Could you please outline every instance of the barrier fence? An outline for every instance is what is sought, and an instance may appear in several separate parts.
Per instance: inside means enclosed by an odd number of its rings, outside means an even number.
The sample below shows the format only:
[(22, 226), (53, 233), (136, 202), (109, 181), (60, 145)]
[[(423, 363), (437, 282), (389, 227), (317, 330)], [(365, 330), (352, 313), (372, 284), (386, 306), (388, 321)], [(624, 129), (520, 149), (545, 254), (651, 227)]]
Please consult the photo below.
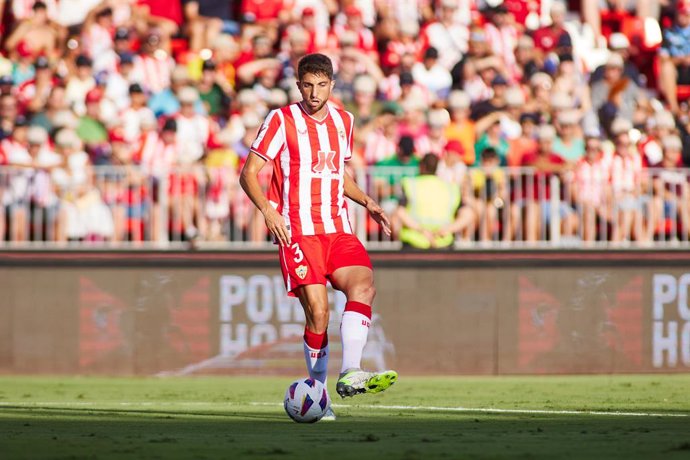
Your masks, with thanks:
[[(245, 247), (270, 248), (272, 244), (262, 217), (239, 187), (236, 170), (229, 168), (206, 168), (197, 166), (147, 174), (135, 167), (105, 167), (40, 169), (8, 167), (0, 168), (0, 246), (84, 246), (109, 247), (153, 245), (172, 246), (193, 240), (203, 247), (234, 248)], [(621, 174), (613, 180), (597, 172), (576, 170), (558, 174), (538, 172), (530, 168), (471, 168), (456, 175), (456, 185), (461, 189), (462, 205), (472, 209), (473, 222), (456, 235), (456, 247), (510, 248), (530, 245), (551, 247), (690, 246), (690, 169), (653, 169)], [(361, 207), (350, 203), (351, 219), (357, 235), (371, 249), (396, 249), (401, 246), (397, 236), (401, 225), (395, 214), (402, 195), (401, 178), (417, 175), (417, 167), (370, 167), (355, 170), (353, 174), (358, 184), (380, 203), (393, 220), (393, 236), (387, 237)], [(268, 186), (271, 170), (261, 172), (261, 184)]]

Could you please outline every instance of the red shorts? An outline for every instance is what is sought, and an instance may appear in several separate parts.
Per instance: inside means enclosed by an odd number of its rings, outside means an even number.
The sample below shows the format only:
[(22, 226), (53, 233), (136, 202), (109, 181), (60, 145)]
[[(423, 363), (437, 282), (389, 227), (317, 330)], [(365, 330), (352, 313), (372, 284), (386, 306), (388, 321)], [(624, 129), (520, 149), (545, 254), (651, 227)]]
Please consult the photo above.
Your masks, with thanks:
[(284, 280), (289, 296), (296, 296), (294, 291), (301, 286), (313, 284), (326, 284), (333, 272), (339, 268), (351, 266), (364, 266), (372, 269), (371, 261), (365, 249), (359, 240), (354, 235), (345, 233), (334, 233), (321, 235), (293, 237), (289, 247), (279, 246), (279, 256)]

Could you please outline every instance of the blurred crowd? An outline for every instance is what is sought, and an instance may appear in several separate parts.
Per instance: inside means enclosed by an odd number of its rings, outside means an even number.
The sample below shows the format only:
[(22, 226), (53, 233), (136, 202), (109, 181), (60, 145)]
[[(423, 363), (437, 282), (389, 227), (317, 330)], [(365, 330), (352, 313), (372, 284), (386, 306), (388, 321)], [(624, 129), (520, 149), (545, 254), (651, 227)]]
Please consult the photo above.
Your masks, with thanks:
[[(462, 204), (472, 210), (474, 221), (464, 237), (472, 240), (535, 241), (549, 237), (553, 193), (561, 200), (556, 210), (561, 234), (589, 240), (652, 241), (672, 220), (680, 238), (686, 240), (690, 227), (688, 176), (681, 168), (690, 166), (690, 4), (685, 0), (575, 0), (241, 0), (0, 0), (2, 51), (0, 67), (0, 241), (48, 240), (55, 241), (230, 240), (267, 241), (261, 220), (237, 186), (237, 176), (266, 112), (301, 98), (295, 84), (295, 65), (305, 53), (320, 52), (332, 57), (335, 69), (334, 102), (355, 114), (355, 155), (349, 166), (355, 172), (366, 167), (374, 179), (362, 185), (391, 208), (398, 199), (400, 178), (418, 174), (418, 161), (429, 152), (439, 157), (437, 174), (462, 189)], [(559, 190), (551, 191), (553, 177), (558, 178)]]

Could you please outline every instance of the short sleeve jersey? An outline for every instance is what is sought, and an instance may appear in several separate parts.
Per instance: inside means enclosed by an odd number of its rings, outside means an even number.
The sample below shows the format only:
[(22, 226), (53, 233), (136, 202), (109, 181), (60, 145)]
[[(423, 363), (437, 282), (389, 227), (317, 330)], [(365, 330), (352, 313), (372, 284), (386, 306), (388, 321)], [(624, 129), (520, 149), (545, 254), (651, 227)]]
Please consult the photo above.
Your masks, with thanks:
[(273, 175), (268, 194), (269, 201), (284, 217), (292, 236), (338, 233), (352, 233), (344, 197), (344, 165), (352, 156), (353, 131), (354, 119), (352, 114), (329, 104), (327, 116), (322, 120), (318, 120), (309, 115), (298, 102), (269, 112), (250, 150), (267, 161), (274, 161)]

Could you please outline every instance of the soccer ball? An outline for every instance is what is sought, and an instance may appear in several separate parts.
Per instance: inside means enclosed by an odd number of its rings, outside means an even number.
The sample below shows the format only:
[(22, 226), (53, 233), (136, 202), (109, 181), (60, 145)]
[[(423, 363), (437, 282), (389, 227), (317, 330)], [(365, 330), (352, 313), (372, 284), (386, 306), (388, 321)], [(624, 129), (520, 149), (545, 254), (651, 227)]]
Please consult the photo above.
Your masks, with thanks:
[(289, 417), (299, 423), (313, 423), (318, 421), (324, 416), (330, 405), (330, 400), (326, 388), (322, 382), (311, 378), (307, 378), (298, 380), (290, 384), (286, 392), (284, 400), (284, 408)]

